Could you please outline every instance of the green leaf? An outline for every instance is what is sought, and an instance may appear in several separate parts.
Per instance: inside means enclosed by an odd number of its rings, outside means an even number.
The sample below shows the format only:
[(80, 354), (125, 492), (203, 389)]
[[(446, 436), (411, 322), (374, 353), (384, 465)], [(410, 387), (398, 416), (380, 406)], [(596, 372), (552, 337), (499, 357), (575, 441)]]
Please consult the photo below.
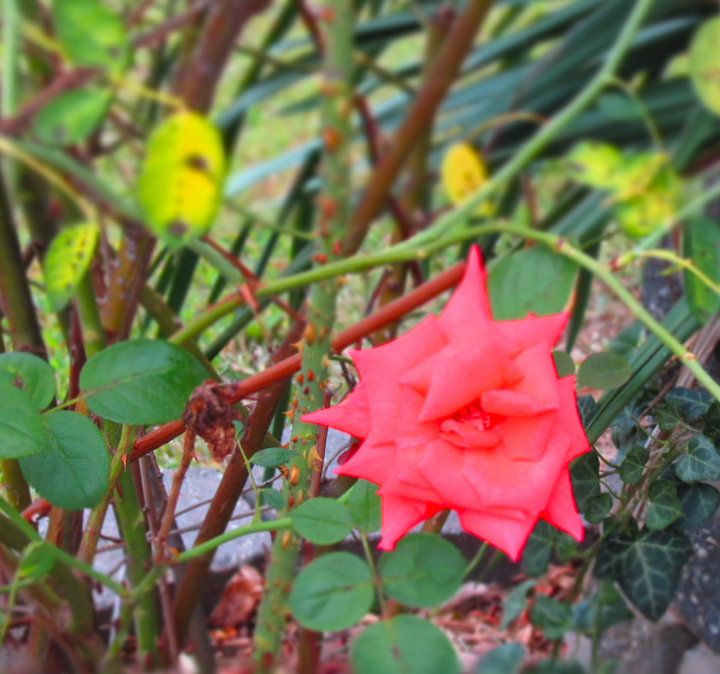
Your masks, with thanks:
[(503, 644), (492, 649), (481, 658), (476, 667), (475, 674), (517, 674), (526, 656), (524, 645), (514, 642)]
[(592, 451), (581, 456), (571, 464), (571, 476), (573, 489), (578, 506), (581, 511), (584, 511), (586, 505), (590, 499), (600, 495), (599, 472), (599, 459), (596, 452)]
[(515, 587), (509, 592), (503, 600), (503, 615), (500, 627), (503, 630), (507, 629), (521, 614), (525, 610), (529, 593), (534, 587), (537, 581), (531, 580), (526, 580)]
[(566, 351), (556, 350), (553, 353), (554, 360), (558, 375), (561, 378), (575, 373), (575, 364), (571, 356)]
[(360, 620), (371, 608), (374, 594), (371, 570), (364, 561), (347, 552), (334, 552), (319, 557), (303, 568), (294, 583), (289, 599), (289, 604), (295, 618), (306, 627), (318, 631), (338, 631), (348, 628)]
[(559, 639), (567, 632), (572, 629), (573, 625), (572, 607), (566, 603), (560, 602), (544, 594), (536, 595), (534, 606), (531, 611), (531, 620), (534, 625), (542, 630), (547, 638), (554, 640)]
[(40, 581), (48, 575), (52, 570), (55, 560), (50, 549), (51, 544), (45, 541), (31, 541), (24, 550), (15, 575), (15, 581)]
[(595, 575), (600, 578), (617, 581), (625, 595), (639, 611), (652, 620), (658, 620), (663, 614), (674, 597), (683, 567), (693, 548), (685, 535), (673, 529), (665, 529), (660, 531), (647, 530), (633, 534), (615, 534), (608, 537), (600, 549), (596, 562)]
[(675, 464), (675, 472), (678, 477), (685, 482), (689, 482), (720, 479), (720, 454), (713, 443), (703, 435), (694, 436), (688, 445), (687, 452), (681, 455)]
[(38, 356), (22, 352), (9, 352), (0, 354), (0, 382), (4, 381), (26, 391), (33, 406), (40, 410), (45, 409), (52, 401), (56, 392), (55, 382), (53, 370), (47, 362)]
[(0, 440), (0, 458), (18, 458), (46, 451), (50, 445), (51, 440), (40, 413), (30, 397), (29, 393), (4, 379), (0, 378)]
[(587, 427), (589, 423), (597, 413), (599, 409), (597, 401), (590, 395), (585, 395), (578, 398), (578, 406), (584, 428)]
[(138, 199), (142, 207), (150, 230), (171, 246), (182, 246), (206, 234), (219, 207), (225, 175), (225, 156), (220, 133), (205, 117), (193, 112), (180, 112), (166, 119), (153, 131), (148, 142), (146, 155), (137, 187)]
[(37, 492), (54, 505), (68, 510), (94, 507), (100, 502), (108, 489), (110, 463), (108, 450), (100, 431), (90, 419), (77, 413), (68, 411), (57, 411), (47, 415), (45, 419), (51, 439), (48, 449), (41, 454), (22, 458), (20, 464), (24, 476)]
[(99, 236), (99, 229), (95, 223), (83, 223), (64, 229), (52, 239), (43, 263), (45, 285), (51, 305), (55, 311), (62, 310), (74, 294), (78, 285), (86, 273), (94, 256)]
[(585, 674), (585, 670), (581, 664), (575, 661), (570, 661), (549, 659), (540, 663), (525, 670), (523, 674)]
[(703, 483), (696, 483), (686, 484), (680, 483), (677, 488), (683, 511), (683, 518), (680, 523), (683, 528), (688, 529), (698, 526), (714, 515), (720, 505), (720, 491), (711, 485)]
[(578, 269), (574, 263), (542, 246), (537, 246), (516, 252), (502, 258), (491, 268), (489, 278), (489, 289), (495, 320), (501, 320), (526, 317), (531, 312), (541, 316), (561, 312), (567, 305)]
[(41, 141), (53, 145), (71, 145), (76, 144), (84, 140), (97, 129), (108, 111), (112, 98), (112, 94), (106, 90), (87, 87), (82, 89), (76, 89), (62, 93), (41, 109), (33, 121), (33, 132)]
[(80, 387), (90, 409), (101, 417), (123, 424), (146, 425), (164, 423), (180, 417), (194, 389), (201, 384), (208, 373), (186, 350), (167, 342), (145, 339), (137, 339), (116, 344), (101, 351), (87, 362), (80, 375)]
[(379, 622), (366, 628), (353, 643), (350, 657), (354, 674), (460, 674), (461, 669), (456, 652), (444, 632), (430, 622), (419, 617), (411, 615), (400, 615), (389, 620)]
[(677, 496), (676, 487), (674, 483), (668, 480), (655, 480), (650, 487), (648, 493), (647, 528), (654, 530), (663, 530), (683, 515), (681, 503)]
[(720, 445), (720, 404), (716, 401), (711, 404), (711, 405), (706, 416), (703, 430), (703, 434), (711, 440), (716, 446)]
[(380, 561), (379, 570), (387, 592), (393, 598), (406, 605), (416, 607), (433, 607), (452, 597), (458, 590), (462, 582), (466, 566), (465, 559), (453, 544), (435, 534), (423, 533), (413, 533), (401, 540), (394, 551), (384, 554)]
[(604, 189), (610, 189), (615, 186), (617, 173), (624, 160), (624, 156), (618, 148), (609, 144), (586, 141), (575, 146), (568, 155), (568, 159), (571, 164), (571, 174), (576, 181), (589, 186)]
[[(688, 220), (683, 229), (683, 236), (684, 256), (690, 259), (699, 270), (716, 283), (720, 283), (720, 225), (715, 219), (702, 215)], [(687, 269), (684, 274), (685, 291), (691, 311), (703, 323), (720, 310), (720, 296), (696, 274)], [(717, 89), (720, 90), (720, 82)]]
[(690, 45), (689, 64), (690, 76), (697, 94), (706, 107), (716, 114), (720, 116), (720, 79), (717, 74), (720, 69), (720, 17), (714, 17), (704, 22), (696, 32)]
[(630, 485), (634, 485), (640, 482), (646, 464), (649, 458), (649, 451), (645, 448), (641, 446), (634, 446), (628, 452), (620, 465), (619, 476), (624, 483)]
[(556, 530), (546, 522), (541, 520), (536, 526), (524, 550), (521, 563), (523, 571), (529, 576), (534, 577), (538, 577), (545, 573), (550, 562), (555, 535)]
[(578, 373), (578, 385), (596, 389), (610, 389), (620, 387), (631, 375), (633, 370), (629, 360), (623, 355), (607, 352), (601, 352), (589, 356), (580, 366)]
[(275, 489), (269, 488), (259, 489), (260, 504), (263, 506), (268, 506), (273, 509), (280, 510), (286, 507), (287, 502), (283, 493)]
[(573, 618), (574, 628), (588, 636), (599, 634), (604, 630), (616, 624), (632, 619), (634, 615), (628, 608), (622, 596), (611, 582), (601, 580), (597, 593), (577, 604), (573, 609)]
[(76, 65), (93, 67), (97, 66), (107, 69), (110, 73), (119, 74), (127, 67), (130, 53), (130, 45), (123, 21), (102, 2), (98, 0), (55, 0), (53, 7), (56, 33), (65, 51)]
[(690, 389), (678, 387), (670, 390), (662, 403), (656, 410), (655, 415), (662, 430), (672, 430), (682, 421), (693, 424), (701, 420), (707, 413), (713, 399), (708, 392), (700, 389)]
[(349, 509), (343, 504), (334, 499), (322, 497), (316, 497), (302, 503), (291, 511), (292, 527), (304, 538), (318, 545), (329, 545), (341, 541), (349, 534), (353, 527), (353, 522)]
[(585, 503), (584, 507), (582, 511), (586, 519), (591, 523), (600, 523), (607, 517), (611, 510), (613, 505), (613, 500), (611, 495), (607, 493), (602, 493), (588, 499)]
[(381, 525), (381, 502), (378, 493), (378, 486), (365, 480), (358, 480), (350, 492), (348, 500), (348, 504), (355, 526), (365, 533), (370, 533), (378, 530)]
[(250, 458), (250, 462), (255, 465), (274, 468), (288, 464), (292, 457), (292, 453), (289, 449), (278, 447), (272, 447), (264, 449), (258, 451)]

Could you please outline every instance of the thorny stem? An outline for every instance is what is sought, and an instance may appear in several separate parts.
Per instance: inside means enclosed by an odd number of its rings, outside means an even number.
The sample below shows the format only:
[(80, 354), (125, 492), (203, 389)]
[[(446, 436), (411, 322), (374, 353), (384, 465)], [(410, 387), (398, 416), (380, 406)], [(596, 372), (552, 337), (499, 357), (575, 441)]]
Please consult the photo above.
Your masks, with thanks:
[[(315, 259), (319, 263), (338, 257), (342, 252), (342, 242), (350, 216), (350, 202), (352, 190), (350, 142), (352, 136), (351, 115), (353, 108), (353, 46), (354, 12), (352, 0), (336, 0), (325, 5), (320, 24), (321, 41), (324, 46), (324, 77), (321, 89), (323, 94), (321, 117), (324, 154), (322, 169), (325, 187), (318, 199), (319, 216), (315, 227), (323, 250)], [(302, 422), (302, 415), (322, 406), (328, 377), (328, 355), (332, 349), (331, 333), (335, 318), (335, 309), (338, 283), (326, 278), (312, 287), (307, 304), (307, 323), (302, 342), (302, 369), (298, 378), (297, 395), (293, 400), (290, 411), (293, 421), (290, 446), (293, 456), (288, 465), (289, 475), (285, 485), (288, 510), (308, 497), (317, 442), (317, 426)], [(301, 540), (288, 531), (275, 539), (270, 563), (266, 576), (266, 589), (259, 610), (255, 638), (255, 658), (259, 672), (274, 672), (288, 613), (287, 598), (297, 562)]]

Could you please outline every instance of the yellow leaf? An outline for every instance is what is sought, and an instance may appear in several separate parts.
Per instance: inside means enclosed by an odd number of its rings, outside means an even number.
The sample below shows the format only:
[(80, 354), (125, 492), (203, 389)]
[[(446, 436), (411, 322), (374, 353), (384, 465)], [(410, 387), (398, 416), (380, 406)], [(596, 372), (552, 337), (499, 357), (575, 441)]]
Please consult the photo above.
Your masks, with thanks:
[(190, 112), (180, 112), (168, 118), (156, 128), (149, 139), (147, 153), (138, 183), (138, 199), (144, 211), (148, 228), (170, 245), (180, 246), (207, 233), (217, 212), (221, 199), (226, 167), (225, 156), (219, 131), (204, 116)]
[[(488, 182), (488, 170), (481, 154), (468, 144), (462, 143), (452, 144), (443, 158), (441, 169), (442, 182), (446, 193), (452, 204), (456, 205), (460, 204)], [(486, 215), (493, 211), (491, 202), (483, 202), (475, 213), (479, 215)]]

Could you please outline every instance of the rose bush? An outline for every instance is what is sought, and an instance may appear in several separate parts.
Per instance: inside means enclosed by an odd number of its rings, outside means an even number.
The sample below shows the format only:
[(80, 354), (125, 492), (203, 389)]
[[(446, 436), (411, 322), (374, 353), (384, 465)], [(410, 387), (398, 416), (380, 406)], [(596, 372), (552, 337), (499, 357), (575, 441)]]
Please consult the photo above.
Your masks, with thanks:
[(568, 463), (590, 449), (575, 404), (575, 376), (558, 377), (552, 352), (570, 317), (567, 312), (541, 317), (531, 315), (521, 320), (493, 321), (486, 283), (486, 274), (480, 250), (473, 247), (462, 282), (439, 317), (431, 316), (392, 343), (350, 353), (360, 376), (360, 383), (341, 404), (305, 415), (304, 420), (345, 431), (363, 440), (355, 454), (336, 472), (378, 483), (382, 500), (382, 549), (389, 550), (414, 526), (445, 509), (457, 510), (463, 528), (517, 559), (539, 518), (581, 540), (584, 528), (574, 500)]

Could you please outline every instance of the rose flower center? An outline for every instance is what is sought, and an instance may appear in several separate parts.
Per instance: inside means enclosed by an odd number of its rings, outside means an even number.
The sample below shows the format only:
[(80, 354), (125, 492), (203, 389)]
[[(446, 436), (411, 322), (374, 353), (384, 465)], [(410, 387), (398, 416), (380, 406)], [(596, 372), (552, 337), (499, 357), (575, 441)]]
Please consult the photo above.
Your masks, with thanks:
[(480, 402), (476, 401), (462, 408), (440, 422), (440, 431), (446, 440), (458, 446), (468, 448), (489, 448), (498, 444), (502, 438), (494, 428), (503, 418), (502, 416), (488, 413), (481, 407)]

